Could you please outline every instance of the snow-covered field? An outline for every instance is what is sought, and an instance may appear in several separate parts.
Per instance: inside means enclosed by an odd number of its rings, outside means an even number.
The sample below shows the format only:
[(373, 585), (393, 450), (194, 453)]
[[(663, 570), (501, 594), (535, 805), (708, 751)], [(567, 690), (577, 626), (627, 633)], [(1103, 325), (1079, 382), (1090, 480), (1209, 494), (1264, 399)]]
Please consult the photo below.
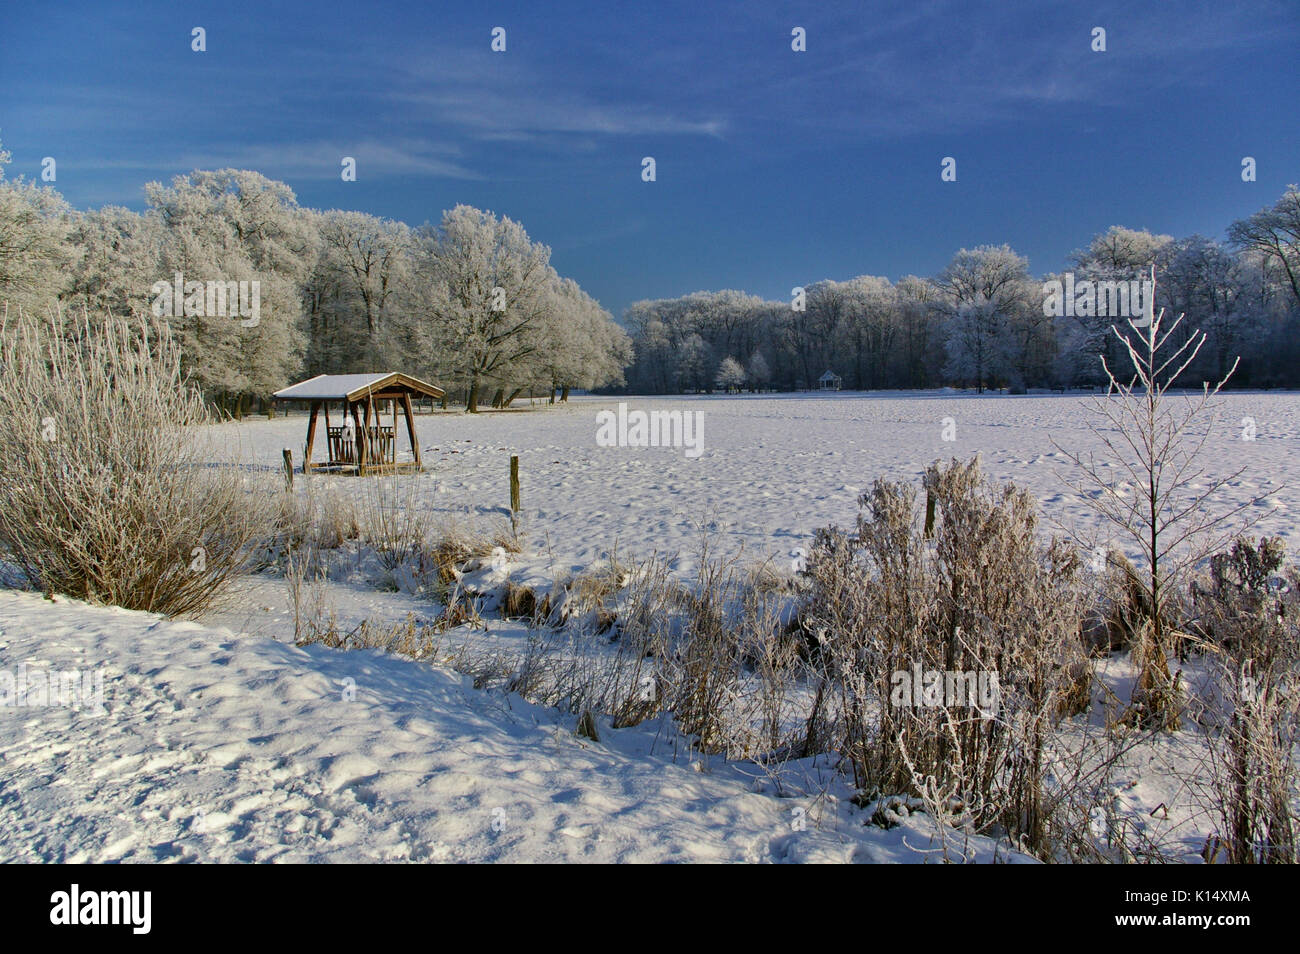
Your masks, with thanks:
[[(1089, 429), (1084, 397), (890, 393), (837, 395), (728, 396), (628, 399), (630, 410), (698, 412), (703, 422), (703, 454), (693, 459), (676, 448), (600, 447), (596, 443), (598, 411), (616, 408), (618, 400), (586, 398), (565, 405), (471, 416), (457, 413), (416, 416), (426, 471), (419, 479), (419, 499), (436, 511), (484, 514), (509, 506), (509, 456), (520, 455), (522, 497), (531, 547), (575, 568), (596, 562), (612, 548), (634, 556), (679, 553), (684, 564), (696, 554), (703, 529), (712, 532), (714, 546), (755, 559), (786, 558), (820, 526), (853, 522), (858, 494), (876, 478), (917, 479), (932, 460), (981, 456), (986, 471), (996, 479), (1014, 481), (1040, 497), (1045, 522), (1087, 526), (1095, 522), (1086, 504), (1061, 481), (1071, 471), (1053, 446), (1085, 452), (1100, 446)], [(1300, 393), (1232, 394), (1220, 399), (1219, 424), (1205, 454), (1210, 469), (1225, 473), (1247, 468), (1226, 500), (1264, 497), (1259, 509), (1277, 511), (1261, 523), (1259, 532), (1277, 533), (1300, 546), (1290, 513), (1300, 491)], [(229, 444), (268, 470), (279, 470), (284, 447), (301, 462), (305, 416), (231, 424)], [(1255, 440), (1243, 440), (1243, 418), (1253, 420)], [(347, 478), (325, 477), (334, 487)]]
[[(807, 546), (818, 526), (853, 524), (859, 495), (877, 477), (918, 482), (929, 462), (979, 455), (988, 475), (1026, 487), (1040, 499), (1044, 532), (1073, 532), (1085, 541), (1119, 547), (1138, 557), (1132, 542), (1101, 523), (1085, 501), (1064, 482), (1074, 471), (1055, 446), (1079, 452), (1098, 451), (1101, 442), (1089, 428), (1085, 395), (868, 394), (629, 398), (629, 410), (694, 412), (703, 420), (703, 453), (695, 459), (672, 447), (601, 447), (596, 442), (599, 412), (616, 409), (620, 399), (576, 398), (565, 406), (527, 405), (507, 412), (417, 414), (416, 419), (425, 472), (402, 477), (388, 496), (427, 510), (431, 518), (491, 529), (507, 526), (510, 455), (519, 455), (525, 552), (512, 559), (511, 579), (536, 586), (605, 563), (613, 555), (624, 561), (664, 556), (683, 580), (692, 578), (704, 539), (712, 556), (736, 557), (739, 565), (764, 563), (788, 572), (794, 551)], [(1300, 545), (1290, 508), (1300, 502), (1300, 393), (1248, 393), (1221, 397), (1213, 436), (1204, 455), (1208, 476), (1246, 470), (1223, 494), (1223, 504), (1262, 498), (1251, 510), (1256, 532), (1282, 535), (1293, 553)], [(225, 424), (215, 440), (221, 454), (272, 475), (282, 472), (282, 449), (289, 448), (300, 468), (306, 429), (306, 414)], [(293, 630), (281, 580), (255, 576), (242, 583), (242, 597), (212, 618), (237, 630), (285, 638)], [(363, 584), (328, 586), (325, 602), (343, 625), (428, 612), (428, 602)], [(346, 494), (361, 502), (369, 491), (367, 482), (343, 475), (297, 475), (296, 493)], [(1242, 419), (1254, 421), (1254, 440), (1243, 440)]]
[[(913, 861), (934, 859), (927, 823), (918, 815), (893, 831), (865, 825), (845, 783), (814, 759), (790, 766), (780, 794), (757, 770), (689, 753), (661, 719), (616, 732), (601, 722), (599, 742), (575, 736), (573, 717), (497, 692), (483, 692), (447, 669), (364, 651), (295, 648), (284, 579), (269, 571), (240, 580), (231, 603), (200, 621), (176, 621), (14, 591), (0, 592), (0, 672), (78, 670), (103, 674), (105, 709), (0, 707), (0, 860), (586, 860)], [(595, 398), (475, 416), (440, 412), (416, 417), (427, 471), (401, 480), (431, 515), (502, 524), (508, 499), (509, 456), (520, 455), (525, 547), (507, 571), (516, 578), (553, 579), (619, 556), (675, 555), (675, 572), (688, 579), (703, 535), (718, 553), (785, 564), (817, 527), (854, 520), (857, 495), (877, 477), (916, 479), (932, 459), (980, 455), (993, 478), (1014, 480), (1040, 497), (1046, 525), (1096, 526), (1085, 504), (1061, 481), (1068, 468), (1051, 443), (1081, 451), (1096, 447), (1079, 396), (860, 395), (629, 399), (630, 408), (701, 413), (704, 454), (692, 459), (682, 449), (598, 447), (596, 414), (619, 402)], [(1263, 496), (1259, 528), (1300, 546), (1290, 515), (1300, 492), (1300, 395), (1244, 394), (1222, 398), (1219, 430), (1208, 446), (1211, 468), (1247, 469), (1230, 490), (1235, 501)], [(1187, 819), (1190, 801), (1169, 768), (1188, 759), (1185, 739), (1140, 748), (1117, 796), (1134, 820), (1173, 805), (1171, 820)], [(361, 573), (324, 585), (322, 599), (344, 625), (434, 613), (428, 594), (379, 589)], [(286, 446), (300, 463), (305, 416), (224, 425), (216, 431), (222, 455), (276, 474)], [(369, 482), (351, 476), (298, 475), (296, 491), (325, 490), (363, 498)], [(496, 620), (481, 638), (524, 644), (524, 626)], [(1199, 827), (1175, 836), (1194, 859)], [(970, 848), (977, 860), (992, 860), (992, 843), (979, 839)], [(1117, 687), (1128, 675), (1114, 664), (1102, 677)], [(1254, 422), (1255, 440), (1242, 439), (1242, 418)]]

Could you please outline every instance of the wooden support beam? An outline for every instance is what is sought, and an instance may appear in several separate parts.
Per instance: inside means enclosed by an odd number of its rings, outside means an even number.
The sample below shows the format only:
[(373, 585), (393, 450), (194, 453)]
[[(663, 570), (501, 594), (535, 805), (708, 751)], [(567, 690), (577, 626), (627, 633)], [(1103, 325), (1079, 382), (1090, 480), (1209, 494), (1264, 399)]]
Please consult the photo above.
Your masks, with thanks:
[[(409, 393), (403, 393), (402, 404), (405, 416), (408, 436), (417, 470), (422, 467), (420, 450), (413, 420), (411, 399)], [(394, 431), (396, 431), (396, 421), (394, 421)]]
[(312, 455), (318, 415), (322, 402), (314, 401), (311, 406), (303, 467), (305, 474), (310, 472), (312, 465)]
[(358, 475), (364, 474), (367, 461), (365, 431), (361, 418), (360, 402), (350, 404), (350, 406), (355, 428), (355, 434), (354, 445), (356, 450)]

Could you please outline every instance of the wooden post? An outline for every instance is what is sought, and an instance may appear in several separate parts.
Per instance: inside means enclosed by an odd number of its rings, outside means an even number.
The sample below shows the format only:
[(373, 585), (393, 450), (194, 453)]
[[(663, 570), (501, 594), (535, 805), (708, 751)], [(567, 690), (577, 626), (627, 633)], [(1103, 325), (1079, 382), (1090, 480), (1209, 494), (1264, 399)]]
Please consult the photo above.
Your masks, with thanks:
[(936, 506), (932, 490), (927, 487), (926, 500), (926, 513), (924, 531), (924, 537), (928, 539), (934, 535), (935, 513)]
[[(402, 399), (403, 410), (405, 415), (408, 435), (417, 471), (422, 469), (421, 456), (413, 420), (411, 399), (409, 393), (404, 393)], [(396, 432), (396, 420), (393, 427)]]
[(304, 474), (309, 473), (312, 466), (312, 457), (317, 420), (321, 405), (321, 401), (314, 401), (311, 405), (304, 461)]
[(520, 511), (519, 459), (518, 456), (512, 455), (510, 459), (510, 503), (512, 515)]
[[(371, 464), (372, 460), (378, 456), (374, 453), (377, 449), (371, 442), (372, 426), (378, 426), (377, 413), (373, 415), (376, 419), (372, 425), (372, 411), (374, 411), (374, 400), (372, 395), (368, 393), (366, 402), (363, 408), (363, 416), (364, 430), (362, 435), (366, 445), (365, 458), (367, 464)], [(375, 462), (382, 465), (382, 461)]]
[(283, 457), (286, 482), (286, 491), (293, 492), (294, 470), (292, 460), (292, 451), (288, 448), (283, 448)]
[(354, 423), (356, 436), (354, 442), (355, 454), (357, 461), (358, 475), (364, 475), (367, 461), (366, 450), (365, 430), (362, 424), (360, 410), (360, 402), (351, 404), (351, 412)]

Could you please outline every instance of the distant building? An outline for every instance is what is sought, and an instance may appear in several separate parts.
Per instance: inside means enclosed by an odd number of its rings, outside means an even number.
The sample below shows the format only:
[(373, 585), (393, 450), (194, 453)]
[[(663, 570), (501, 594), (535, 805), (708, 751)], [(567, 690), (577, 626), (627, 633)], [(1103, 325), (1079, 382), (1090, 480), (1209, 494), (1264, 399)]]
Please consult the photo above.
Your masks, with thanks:
[(842, 386), (842, 378), (828, 369), (817, 381), (817, 390), (840, 390)]

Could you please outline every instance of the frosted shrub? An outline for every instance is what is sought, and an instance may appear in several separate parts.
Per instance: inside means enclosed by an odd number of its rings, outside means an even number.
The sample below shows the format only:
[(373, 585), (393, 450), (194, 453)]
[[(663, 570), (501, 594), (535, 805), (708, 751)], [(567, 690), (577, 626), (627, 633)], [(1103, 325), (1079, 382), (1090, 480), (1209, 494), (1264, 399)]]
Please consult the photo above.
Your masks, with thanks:
[(1210, 803), (1215, 806), (1217, 831), (1207, 849), (1207, 860), (1235, 863), (1297, 863), (1296, 805), (1300, 800), (1295, 750), (1300, 733), (1300, 576), (1293, 567), (1283, 574), (1284, 549), (1281, 540), (1265, 538), (1256, 543), (1245, 538), (1211, 558), (1208, 580), (1193, 587), (1196, 623), (1217, 677), (1217, 706), (1206, 727), (1209, 750)]
[[(822, 674), (836, 703), (830, 731), (853, 768), (857, 785), (867, 793), (944, 794), (942, 811), (981, 830), (1001, 824), (1032, 850), (1045, 850), (1045, 762), (1052, 725), (1087, 692), (1090, 671), (1080, 642), (1075, 553), (1058, 542), (1040, 543), (1033, 498), (1012, 486), (994, 487), (982, 477), (977, 461), (929, 468), (924, 483), (936, 502), (937, 520), (933, 539), (926, 539), (913, 486), (879, 480), (862, 497), (855, 533), (832, 528), (819, 531), (808, 563), (811, 586), (803, 611), (805, 626), (815, 635)], [(915, 673), (967, 674), (967, 685), (996, 686), (996, 698), (973, 705), (944, 696), (937, 705), (901, 698), (899, 688)]]
[(429, 540), (431, 529), (427, 513), (419, 507), (418, 488), (414, 482), (395, 477), (378, 477), (368, 480), (363, 489), (359, 523), (366, 542), (373, 548), (382, 566), (392, 573), (414, 562), (423, 565), (430, 547)]
[(242, 566), (252, 543), (270, 521), (262, 492), (236, 469), (213, 467), (203, 445), (204, 427), (211, 420), (199, 393), (184, 381), (179, 351), (163, 323), (112, 318), (39, 319), (21, 312), (6, 315), (0, 328), (0, 443), (0, 545), (38, 588), (82, 599), (168, 614), (194, 613), (207, 607)]

